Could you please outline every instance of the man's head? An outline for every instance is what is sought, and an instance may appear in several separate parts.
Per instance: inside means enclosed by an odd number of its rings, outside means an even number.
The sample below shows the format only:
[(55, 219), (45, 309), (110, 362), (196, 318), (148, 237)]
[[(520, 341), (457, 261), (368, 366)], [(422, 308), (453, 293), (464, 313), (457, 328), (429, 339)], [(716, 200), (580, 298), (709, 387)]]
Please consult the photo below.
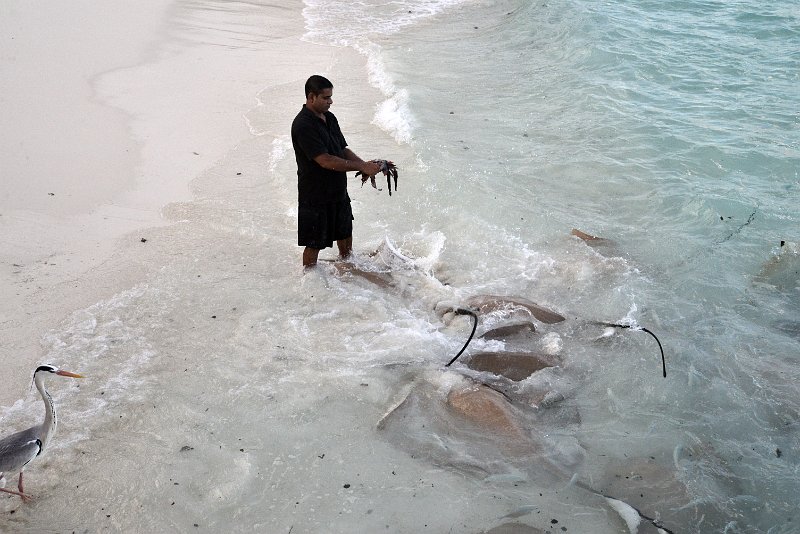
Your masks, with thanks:
[(333, 89), (333, 84), (325, 77), (317, 75), (313, 75), (305, 82), (305, 94), (307, 98), (312, 94), (319, 95), (324, 89)]
[(306, 105), (317, 114), (321, 114), (328, 111), (332, 103), (333, 84), (325, 77), (317, 75), (313, 75), (306, 81), (305, 88), (305, 92), (307, 100)]

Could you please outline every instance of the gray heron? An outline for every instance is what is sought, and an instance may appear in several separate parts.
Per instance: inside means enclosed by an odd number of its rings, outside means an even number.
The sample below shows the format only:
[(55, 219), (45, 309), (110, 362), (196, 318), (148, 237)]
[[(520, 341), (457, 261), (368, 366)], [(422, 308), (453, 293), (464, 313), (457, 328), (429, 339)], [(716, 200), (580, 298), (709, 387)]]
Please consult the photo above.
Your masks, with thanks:
[[(45, 451), (50, 440), (55, 432), (57, 424), (56, 410), (52, 399), (44, 386), (44, 378), (52, 374), (74, 378), (84, 378), (80, 375), (72, 372), (62, 370), (50, 365), (41, 365), (34, 371), (34, 382), (45, 404), (45, 417), (43, 423), (0, 439), (0, 491), (20, 496), (25, 501), (30, 500), (30, 496), (24, 493), (23, 482), (23, 470), (30, 462)], [(10, 490), (5, 488), (6, 478), (14, 475), (19, 472), (18, 485), (18, 491)]]

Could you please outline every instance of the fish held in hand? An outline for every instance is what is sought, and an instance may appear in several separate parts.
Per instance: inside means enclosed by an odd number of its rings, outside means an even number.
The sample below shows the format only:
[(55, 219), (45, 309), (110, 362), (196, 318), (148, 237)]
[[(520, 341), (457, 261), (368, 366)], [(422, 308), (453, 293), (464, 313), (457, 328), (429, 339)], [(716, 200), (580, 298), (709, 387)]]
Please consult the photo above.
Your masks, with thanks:
[[(371, 160), (372, 163), (376, 163), (380, 166), (380, 170), (387, 178), (387, 185), (390, 197), (392, 194), (392, 179), (394, 182), (394, 190), (397, 191), (398, 175), (397, 167), (392, 161), (386, 160), (379, 160)], [(377, 187), (376, 183), (375, 176), (368, 176), (359, 171), (355, 176), (357, 177), (361, 176), (362, 186), (367, 182), (365, 181), (370, 180), (372, 187), (382, 192), (382, 189)]]

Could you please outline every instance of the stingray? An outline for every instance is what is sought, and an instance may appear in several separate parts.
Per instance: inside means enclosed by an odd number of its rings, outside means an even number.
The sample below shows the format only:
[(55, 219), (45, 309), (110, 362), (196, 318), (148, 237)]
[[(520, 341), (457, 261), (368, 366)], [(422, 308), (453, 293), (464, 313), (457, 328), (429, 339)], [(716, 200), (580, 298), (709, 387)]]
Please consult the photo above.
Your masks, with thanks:
[(548, 355), (529, 352), (479, 352), (471, 355), (465, 362), (468, 367), (474, 370), (487, 372), (507, 378), (513, 381), (521, 381), (531, 376), (536, 372), (546, 368), (555, 366), (559, 363), (555, 357)]
[(478, 338), (489, 340), (524, 340), (533, 336), (536, 332), (536, 328), (533, 322), (526, 320), (520, 321), (513, 321), (488, 330), (482, 333)]
[(572, 470), (582, 459), (582, 450), (573, 439), (567, 445), (555, 446), (547, 437), (535, 434), (535, 412), (521, 404), (512, 403), (508, 397), (488, 386), (455, 372), (430, 370), (412, 381), (378, 423), (377, 428), (397, 446), (416, 457), (421, 456), (435, 464), (459, 470), (481, 477), (499, 476), (523, 472), (538, 478), (546, 477), (549, 482), (569, 480)]
[(571, 235), (577, 237), (583, 241), (591, 247), (613, 246), (615, 243), (611, 240), (604, 238), (599, 237), (588, 234), (581, 231), (573, 228), (571, 231)]
[(783, 320), (779, 321), (776, 321), (773, 325), (775, 328), (787, 335), (795, 339), (800, 340), (800, 321)]
[(566, 319), (561, 315), (551, 310), (545, 308), (525, 298), (519, 297), (492, 295), (478, 295), (470, 297), (466, 301), (466, 305), (484, 314), (500, 311), (512, 312), (519, 309), (527, 310), (532, 316), (541, 322), (547, 324), (553, 324), (562, 322)]
[(761, 270), (755, 278), (756, 281), (770, 285), (780, 290), (789, 290), (794, 289), (800, 285), (800, 245), (797, 243), (781, 241), (779, 250), (763, 266)]
[(604, 475), (594, 480), (594, 488), (606, 495), (612, 495), (638, 510), (640, 514), (649, 517), (659, 517), (670, 522), (676, 522), (679, 518), (675, 513), (693, 501), (687, 488), (678, 478), (674, 466), (664, 467), (651, 459), (641, 458), (631, 458), (614, 465), (607, 466)]
[(360, 268), (348, 261), (335, 261), (333, 263), (340, 276), (358, 276), (382, 288), (389, 288), (394, 286), (394, 281), (390, 273), (377, 271), (368, 271)]
[[(573, 485), (605, 499), (607, 505), (625, 521), (630, 531), (635, 533), (644, 519), (646, 527), (658, 527), (652, 532), (673, 533), (655, 518), (620, 500), (575, 479), (574, 471), (583, 459), (584, 451), (577, 441), (535, 433), (536, 418), (502, 394), (487, 386), (455, 373), (434, 371), (412, 381), (401, 396), (379, 421), (376, 428), (395, 444), (415, 458), (423, 458), (439, 466), (486, 478), (523, 474), (522, 479), (530, 478), (547, 485)], [(516, 525), (520, 532), (536, 532)], [(631, 495), (639, 489), (634, 488), (625, 495)]]

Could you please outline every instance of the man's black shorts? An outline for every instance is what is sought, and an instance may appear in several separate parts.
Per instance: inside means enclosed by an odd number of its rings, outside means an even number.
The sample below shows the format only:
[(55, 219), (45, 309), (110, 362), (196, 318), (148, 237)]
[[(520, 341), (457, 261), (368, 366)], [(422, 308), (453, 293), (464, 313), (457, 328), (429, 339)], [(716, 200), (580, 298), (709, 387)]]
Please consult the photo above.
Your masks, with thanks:
[(322, 249), (334, 246), (333, 242), (351, 237), (353, 216), (349, 198), (343, 201), (321, 204), (300, 204), (298, 212), (298, 245), (316, 249)]

